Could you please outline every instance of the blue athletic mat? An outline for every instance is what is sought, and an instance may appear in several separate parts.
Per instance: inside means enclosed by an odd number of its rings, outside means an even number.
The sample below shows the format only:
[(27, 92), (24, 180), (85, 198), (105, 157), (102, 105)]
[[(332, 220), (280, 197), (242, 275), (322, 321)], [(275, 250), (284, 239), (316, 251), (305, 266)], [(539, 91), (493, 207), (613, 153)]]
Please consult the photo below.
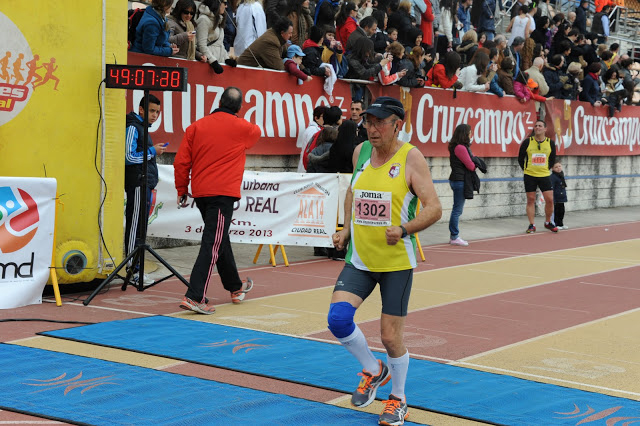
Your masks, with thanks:
[(238, 425), (377, 425), (377, 415), (310, 401), (197, 378), (79, 356), (0, 343), (0, 408), (75, 423), (99, 425), (213, 425), (217, 424)]
[[(110, 322), (40, 333), (45, 335), (124, 349), (235, 370), (350, 393), (357, 387), (359, 366), (343, 347), (337, 345), (281, 335), (170, 317), (157, 316)], [(406, 387), (407, 402), (414, 407), (492, 423), (514, 425), (574, 425), (582, 420), (589, 421), (599, 418), (619, 417), (640, 418), (640, 402), (569, 388), (422, 360), (411, 359)], [(378, 391), (378, 396), (386, 398), (391, 388), (389, 384)]]

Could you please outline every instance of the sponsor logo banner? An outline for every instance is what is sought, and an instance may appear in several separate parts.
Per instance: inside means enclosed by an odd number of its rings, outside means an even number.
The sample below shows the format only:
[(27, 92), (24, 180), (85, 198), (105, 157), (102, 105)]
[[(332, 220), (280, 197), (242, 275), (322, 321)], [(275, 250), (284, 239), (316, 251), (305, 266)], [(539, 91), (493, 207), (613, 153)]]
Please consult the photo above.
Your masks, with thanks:
[(48, 279), (52, 256), (55, 215), (56, 179), (0, 177), (0, 309), (12, 308), (41, 302), (42, 291)]
[[(298, 133), (304, 130), (312, 118), (313, 109), (320, 105), (335, 105), (341, 107), (345, 118), (349, 115), (351, 96), (349, 84), (341, 81), (336, 82), (331, 97), (323, 88), (322, 78), (316, 78), (312, 81), (303, 85), (297, 85), (295, 77), (284, 72), (241, 67), (233, 68), (225, 67), (225, 72), (218, 75), (206, 64), (191, 61), (132, 53), (127, 57), (131, 65), (175, 66), (188, 68), (188, 92), (154, 92), (162, 102), (162, 111), (158, 119), (149, 129), (155, 143), (170, 142), (168, 149), (171, 153), (177, 151), (187, 127), (192, 123), (209, 114), (218, 107), (220, 98), (226, 87), (235, 86), (243, 91), (244, 103), (239, 116), (259, 126), (262, 131), (262, 138), (247, 154), (274, 155), (299, 154), (300, 150), (295, 144)], [(137, 111), (144, 92), (135, 90), (127, 99), (127, 109)]]
[[(297, 135), (309, 124), (314, 106), (322, 104), (339, 105), (347, 118), (351, 96), (349, 84), (339, 80), (333, 88), (333, 102), (323, 88), (324, 79), (318, 78), (299, 86), (294, 77), (284, 72), (240, 67), (233, 69), (226, 66), (224, 74), (217, 75), (205, 64), (171, 58), (164, 58), (129, 52), (129, 64), (188, 67), (189, 91), (184, 93), (172, 92), (157, 93), (163, 101), (161, 116), (151, 129), (154, 142), (170, 142), (169, 150), (177, 152), (186, 128), (193, 122), (217, 108), (220, 96), (226, 86), (236, 86), (243, 90), (245, 104), (239, 116), (262, 127), (262, 139), (247, 153), (270, 155), (298, 155), (300, 151), (295, 144)], [(396, 85), (386, 86), (372, 84), (367, 86), (374, 98), (383, 95), (392, 96), (402, 101), (408, 117), (400, 135), (401, 139), (413, 143), (426, 157), (449, 157), (447, 145), (457, 125), (465, 122), (472, 127), (472, 141), (474, 154), (483, 157), (517, 157), (520, 144), (530, 134), (536, 119), (535, 102), (522, 103), (513, 96), (498, 97), (494, 95), (430, 88), (407, 89)], [(568, 155), (601, 156), (640, 154), (638, 146), (640, 121), (640, 108), (627, 106), (612, 119), (607, 118), (608, 107), (596, 108), (587, 103), (576, 101), (551, 100), (546, 102), (547, 111), (548, 133)], [(135, 91), (128, 98), (128, 110), (136, 109), (143, 95), (142, 91)]]
[[(233, 218), (229, 230), (231, 242), (258, 244), (293, 245), (306, 245), (318, 247), (333, 247), (331, 235), (335, 232), (338, 212), (339, 175), (324, 174), (273, 173), (245, 171), (241, 188), (242, 197), (234, 206)], [(176, 202), (177, 195), (174, 183), (174, 171), (172, 166), (158, 165), (160, 182), (157, 187), (156, 205), (149, 220), (148, 235), (157, 237), (200, 240), (204, 229), (203, 221), (194, 201), (186, 208), (178, 209)]]
[(592, 155), (611, 156), (634, 155), (640, 154), (640, 108), (631, 106), (623, 106), (622, 111), (618, 112), (612, 117), (607, 116), (609, 110), (607, 106), (596, 108), (585, 102), (573, 102), (562, 100), (546, 101), (548, 114), (546, 118), (547, 126), (553, 133), (551, 137), (555, 139), (558, 153), (564, 155)]

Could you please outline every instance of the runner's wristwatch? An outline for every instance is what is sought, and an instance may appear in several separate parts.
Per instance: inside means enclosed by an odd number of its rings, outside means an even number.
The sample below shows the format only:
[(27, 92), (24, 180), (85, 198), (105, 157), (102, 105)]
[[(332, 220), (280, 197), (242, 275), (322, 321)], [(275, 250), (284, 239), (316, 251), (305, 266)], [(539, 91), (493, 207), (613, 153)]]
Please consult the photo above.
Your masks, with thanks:
[(402, 233), (401, 238), (405, 238), (408, 234), (407, 231), (403, 225), (400, 225), (401, 230), (402, 228)]

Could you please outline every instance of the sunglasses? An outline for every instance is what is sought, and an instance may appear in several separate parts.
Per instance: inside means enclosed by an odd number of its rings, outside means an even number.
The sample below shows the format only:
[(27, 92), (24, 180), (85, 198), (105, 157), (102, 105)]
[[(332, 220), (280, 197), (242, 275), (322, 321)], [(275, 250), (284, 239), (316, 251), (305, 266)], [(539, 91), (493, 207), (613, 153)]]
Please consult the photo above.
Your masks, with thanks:
[(194, 13), (193, 11), (184, 11), (181, 13), (187, 15), (192, 15), (193, 17)]

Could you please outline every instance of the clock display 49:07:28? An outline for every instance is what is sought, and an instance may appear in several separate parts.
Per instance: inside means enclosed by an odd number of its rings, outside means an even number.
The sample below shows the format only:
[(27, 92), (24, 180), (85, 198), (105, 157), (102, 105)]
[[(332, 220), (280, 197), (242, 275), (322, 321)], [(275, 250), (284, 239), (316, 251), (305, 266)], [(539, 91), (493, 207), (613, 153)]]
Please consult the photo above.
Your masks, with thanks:
[(111, 68), (109, 71), (109, 76), (113, 83), (117, 85), (133, 85), (141, 87), (148, 86), (156, 86), (168, 88), (179, 88), (181, 85), (181, 75), (180, 71), (169, 71), (165, 70), (157, 71), (151, 68), (143, 70), (139, 69), (134, 71), (126, 68)]

